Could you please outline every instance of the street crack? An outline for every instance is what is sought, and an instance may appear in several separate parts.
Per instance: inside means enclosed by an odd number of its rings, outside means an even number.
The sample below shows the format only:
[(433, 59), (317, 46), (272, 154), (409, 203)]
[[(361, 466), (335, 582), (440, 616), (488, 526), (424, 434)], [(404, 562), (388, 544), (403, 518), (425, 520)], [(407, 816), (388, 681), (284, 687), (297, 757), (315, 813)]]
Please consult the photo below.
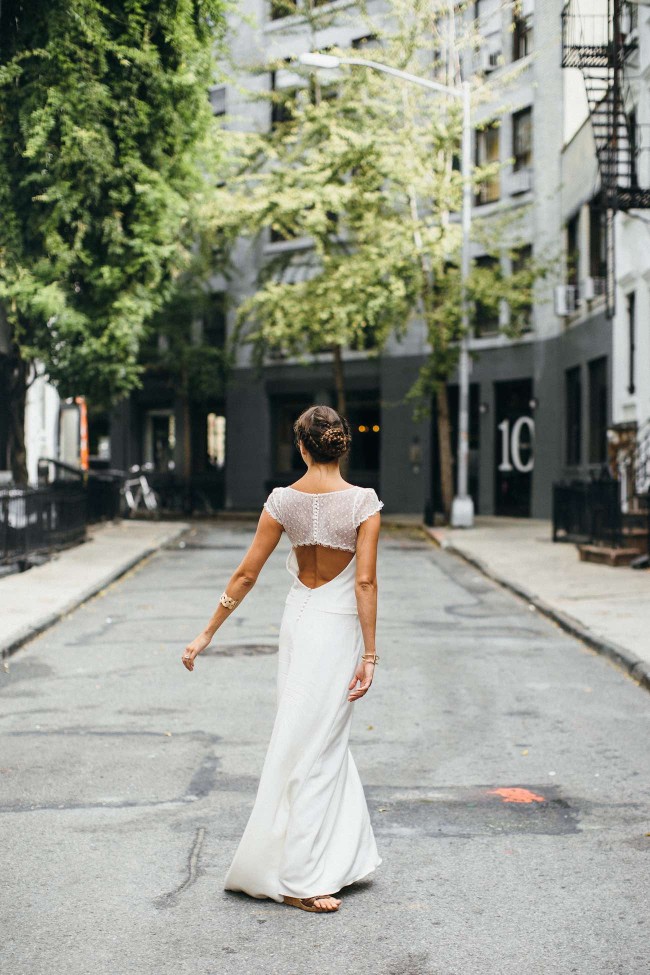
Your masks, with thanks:
[(176, 906), (181, 894), (190, 886), (194, 883), (200, 872), (199, 863), (199, 859), (206, 832), (205, 827), (201, 826), (196, 829), (192, 846), (188, 857), (187, 874), (186, 878), (174, 889), (166, 893), (161, 895), (154, 900), (154, 906), (160, 909), (166, 909)]

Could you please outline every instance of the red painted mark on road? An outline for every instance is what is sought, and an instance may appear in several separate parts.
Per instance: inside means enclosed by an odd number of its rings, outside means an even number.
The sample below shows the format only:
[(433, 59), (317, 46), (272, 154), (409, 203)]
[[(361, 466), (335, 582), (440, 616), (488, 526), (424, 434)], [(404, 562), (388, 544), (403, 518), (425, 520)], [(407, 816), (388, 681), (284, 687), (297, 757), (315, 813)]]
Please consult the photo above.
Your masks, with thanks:
[(506, 787), (490, 790), (488, 793), (498, 795), (504, 802), (519, 803), (523, 803), (542, 802), (546, 801), (544, 797), (529, 790), (523, 788), (513, 787)]

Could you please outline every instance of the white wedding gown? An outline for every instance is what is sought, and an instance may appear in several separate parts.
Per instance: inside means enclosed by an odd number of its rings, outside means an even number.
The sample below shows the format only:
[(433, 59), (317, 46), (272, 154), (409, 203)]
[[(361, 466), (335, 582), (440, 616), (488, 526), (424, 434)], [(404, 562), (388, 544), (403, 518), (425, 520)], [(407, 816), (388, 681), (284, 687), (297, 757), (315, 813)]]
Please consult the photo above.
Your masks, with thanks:
[[(341, 573), (324, 585), (311, 590), (298, 579), (296, 554), (292, 547), (286, 565), (295, 579), (286, 599), (280, 630), (277, 684), (277, 711), (254, 806), (224, 883), (225, 889), (282, 902), (283, 895), (302, 897), (333, 893), (371, 873), (381, 863), (372, 829), (363, 787), (348, 743), (354, 704), (347, 700), (350, 684), (364, 647), (357, 611), (355, 591), (356, 554)], [(381, 506), (373, 492), (375, 511)]]

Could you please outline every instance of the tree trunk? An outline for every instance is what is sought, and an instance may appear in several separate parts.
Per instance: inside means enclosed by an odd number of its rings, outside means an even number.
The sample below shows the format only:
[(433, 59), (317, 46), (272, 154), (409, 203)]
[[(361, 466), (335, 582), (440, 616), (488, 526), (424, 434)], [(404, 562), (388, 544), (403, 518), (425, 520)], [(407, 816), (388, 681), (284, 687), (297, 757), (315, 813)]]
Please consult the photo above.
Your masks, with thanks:
[(28, 475), (26, 459), (25, 430), (25, 416), (27, 389), (28, 364), (22, 357), (18, 348), (14, 346), (10, 359), (9, 380), (10, 385), (9, 394), (9, 455), (13, 481), (19, 486), (26, 486), (28, 482)]
[(451, 435), (447, 386), (444, 381), (440, 381), (437, 388), (436, 398), (437, 412), (438, 452), (441, 491), (443, 511), (446, 519), (449, 520), (454, 493), (453, 472), (453, 462), (451, 446)]

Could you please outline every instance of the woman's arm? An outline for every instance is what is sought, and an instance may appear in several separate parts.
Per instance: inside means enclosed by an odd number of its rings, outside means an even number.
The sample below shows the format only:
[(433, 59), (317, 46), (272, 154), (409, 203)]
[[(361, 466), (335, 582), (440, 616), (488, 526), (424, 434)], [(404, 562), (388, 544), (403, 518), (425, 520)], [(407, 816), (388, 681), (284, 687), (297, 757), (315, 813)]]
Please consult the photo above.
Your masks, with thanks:
[[(249, 549), (229, 580), (225, 590), (230, 597), (241, 601), (253, 587), (266, 561), (277, 545), (283, 531), (282, 525), (271, 516), (267, 511), (263, 510), (260, 517), (255, 535)], [(195, 657), (208, 646), (214, 634), (234, 610), (229, 610), (219, 603), (215, 611), (204, 629), (185, 649), (182, 660), (188, 670), (193, 670)]]
[[(358, 612), (363, 638), (365, 653), (374, 654), (376, 649), (375, 640), (378, 590), (376, 571), (378, 541), (380, 526), (380, 513), (376, 512), (361, 523), (358, 530), (356, 552), (356, 568), (355, 589)], [(361, 660), (354, 677), (349, 686), (351, 693), (347, 699), (353, 701), (364, 695), (371, 685), (375, 666), (373, 662)]]

